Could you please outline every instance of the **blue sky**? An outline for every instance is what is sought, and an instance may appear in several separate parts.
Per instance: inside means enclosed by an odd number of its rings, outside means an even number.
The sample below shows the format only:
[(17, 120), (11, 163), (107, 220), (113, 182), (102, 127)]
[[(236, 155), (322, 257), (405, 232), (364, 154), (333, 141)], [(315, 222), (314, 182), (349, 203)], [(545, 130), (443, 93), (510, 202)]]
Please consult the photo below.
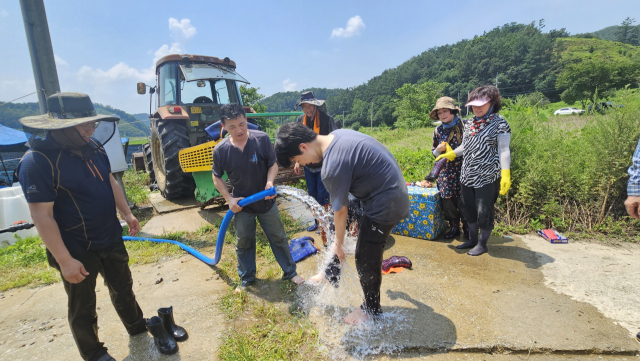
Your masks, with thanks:
[[(135, 83), (141, 81), (153, 83), (155, 58), (172, 52), (229, 57), (238, 63), (237, 70), (265, 95), (287, 90), (299, 90), (309, 87), (347, 87), (361, 84), (388, 68), (392, 68), (432, 47), (454, 43), (510, 22), (529, 23), (544, 18), (547, 30), (565, 28), (572, 34), (593, 31), (612, 25), (617, 25), (628, 16), (640, 19), (640, 0), (592, 1), (588, 0), (486, 1), (473, 0), (463, 1), (319, 1), (311, 2), (289, 1), (148, 1), (94, 0), (88, 1), (46, 0), (45, 4), (62, 91), (87, 92), (94, 101), (135, 113), (148, 111), (148, 97), (136, 94)], [(7, 101), (35, 91), (35, 87), (19, 0), (0, 2), (0, 35), (3, 45), (3, 55), (0, 59), (0, 101)], [(33, 95), (19, 101), (38, 101)]]

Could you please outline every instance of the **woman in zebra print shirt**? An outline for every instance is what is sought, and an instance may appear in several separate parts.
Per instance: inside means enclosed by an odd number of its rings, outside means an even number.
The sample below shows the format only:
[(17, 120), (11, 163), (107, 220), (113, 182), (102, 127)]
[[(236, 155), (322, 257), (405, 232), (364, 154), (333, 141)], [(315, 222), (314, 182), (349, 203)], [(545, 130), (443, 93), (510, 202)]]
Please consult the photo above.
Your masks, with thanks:
[(470, 237), (467, 242), (456, 247), (460, 249), (473, 248), (467, 253), (472, 256), (478, 256), (488, 251), (487, 243), (493, 229), (495, 212), (494, 207), (498, 194), (505, 195), (510, 187), (510, 151), (509, 146), (511, 135), (511, 130), (506, 120), (498, 114), (501, 107), (501, 98), (498, 89), (494, 86), (483, 86), (471, 91), (467, 105), (472, 107), (475, 117), (466, 121), (464, 129), (462, 145), (454, 150), (442, 154), (436, 160), (444, 157), (452, 161), (459, 156), (464, 156), (461, 174), (461, 188), (463, 212), (468, 223)]

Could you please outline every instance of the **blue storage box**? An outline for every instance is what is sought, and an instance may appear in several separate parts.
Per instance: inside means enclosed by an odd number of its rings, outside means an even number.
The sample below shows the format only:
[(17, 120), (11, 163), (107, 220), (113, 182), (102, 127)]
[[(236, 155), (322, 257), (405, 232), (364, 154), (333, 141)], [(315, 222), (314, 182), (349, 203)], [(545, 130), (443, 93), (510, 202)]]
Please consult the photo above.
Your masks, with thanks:
[(414, 186), (408, 186), (408, 191), (410, 203), (410, 213), (409, 217), (401, 221), (392, 231), (391, 233), (415, 238), (431, 240), (436, 239), (445, 227), (445, 222), (440, 199), (440, 195), (437, 188), (425, 188)]

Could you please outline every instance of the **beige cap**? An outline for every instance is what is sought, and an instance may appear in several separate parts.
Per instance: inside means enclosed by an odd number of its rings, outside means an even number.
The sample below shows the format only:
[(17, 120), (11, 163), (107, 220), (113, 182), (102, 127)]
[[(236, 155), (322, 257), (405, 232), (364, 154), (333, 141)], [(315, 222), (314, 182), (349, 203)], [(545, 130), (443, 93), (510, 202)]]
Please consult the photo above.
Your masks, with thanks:
[(460, 111), (460, 108), (455, 105), (455, 102), (453, 98), (449, 97), (442, 97), (437, 100), (437, 101), (435, 106), (429, 115), (431, 119), (435, 120), (439, 120), (437, 113), (438, 109), (446, 109), (455, 110), (453, 109)]

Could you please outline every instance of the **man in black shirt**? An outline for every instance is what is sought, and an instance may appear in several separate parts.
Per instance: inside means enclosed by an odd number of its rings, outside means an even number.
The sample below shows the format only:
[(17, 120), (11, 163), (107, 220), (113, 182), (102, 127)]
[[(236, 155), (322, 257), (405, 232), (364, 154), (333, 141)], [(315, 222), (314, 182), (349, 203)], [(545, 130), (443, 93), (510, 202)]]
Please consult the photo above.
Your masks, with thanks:
[(139, 222), (130, 210), (121, 189), (111, 173), (109, 160), (103, 146), (91, 136), (99, 122), (116, 122), (117, 116), (97, 115), (89, 97), (79, 93), (57, 93), (47, 98), (48, 114), (23, 118), (19, 121), (28, 129), (40, 129), (48, 133), (43, 140), (33, 138), (29, 140), (30, 149), (21, 160), (17, 173), (36, 228), (47, 249), (46, 253), (50, 265), (60, 271), (64, 287), (68, 297), (68, 319), (72, 334), (83, 359), (91, 361), (106, 361), (113, 360), (98, 337), (95, 288), (98, 272), (102, 275), (110, 294), (112, 302), (128, 333), (133, 335), (147, 331), (145, 321), (132, 289), (133, 280), (128, 265), (129, 257), (122, 239), (122, 229), (116, 215), (116, 209), (120, 211), (129, 227), (129, 234), (133, 236), (139, 231)]
[[(283, 270), (283, 279), (289, 279), (299, 285), (305, 280), (296, 273), (296, 265), (291, 256), (286, 235), (275, 200), (273, 196), (243, 207), (238, 206), (238, 201), (266, 189), (270, 189), (278, 172), (278, 166), (270, 139), (266, 133), (248, 129), (246, 115), (241, 105), (233, 103), (222, 106), (220, 120), (229, 136), (216, 145), (213, 152), (213, 181), (217, 189), (227, 202), (230, 209), (235, 213), (236, 250), (238, 261), (238, 272), (241, 279), (240, 290), (244, 290), (254, 282), (256, 273), (255, 252), (256, 239), (255, 235), (257, 218), (267, 237), (274, 255)], [(225, 171), (233, 189), (233, 195), (229, 193), (222, 178)]]

